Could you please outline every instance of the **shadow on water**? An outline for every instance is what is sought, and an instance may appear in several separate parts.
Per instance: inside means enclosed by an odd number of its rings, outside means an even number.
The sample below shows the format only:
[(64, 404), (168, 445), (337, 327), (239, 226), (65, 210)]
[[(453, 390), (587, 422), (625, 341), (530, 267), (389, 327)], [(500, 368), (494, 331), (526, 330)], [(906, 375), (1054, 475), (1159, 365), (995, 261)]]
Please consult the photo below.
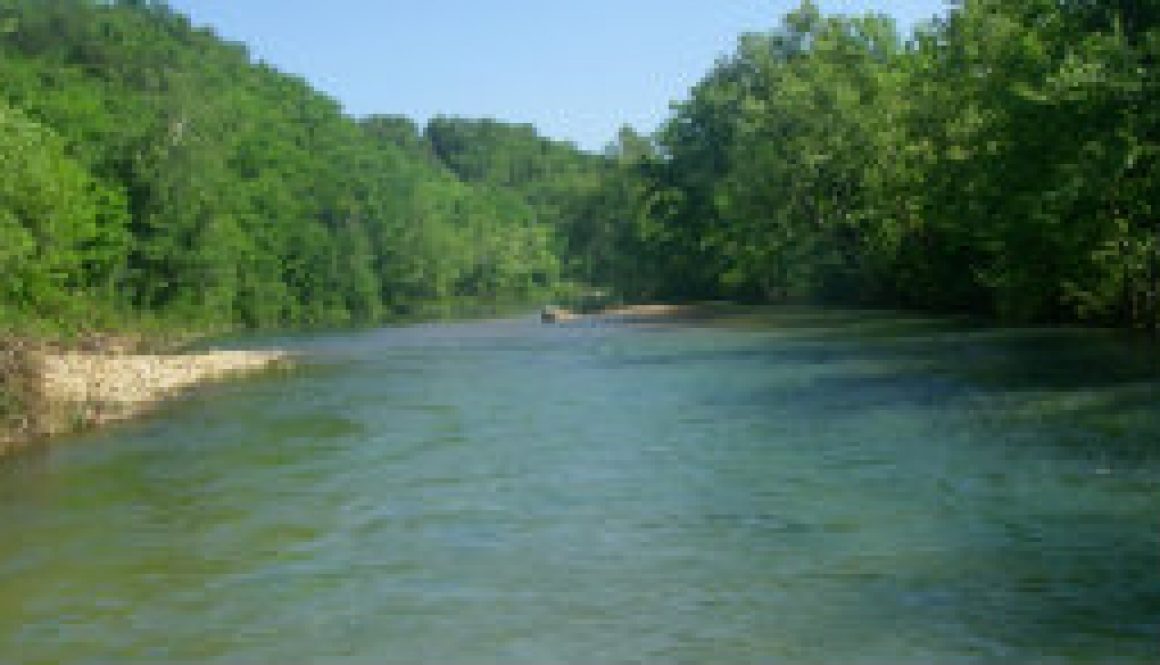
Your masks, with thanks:
[(721, 392), (707, 398), (714, 406), (788, 404), (820, 413), (884, 407), (905, 402), (918, 406), (945, 407), (957, 401), (972, 401), (981, 418), (1005, 417), (1014, 422), (1035, 423), (1060, 430), (1054, 441), (1069, 446), (1081, 439), (1096, 440), (1111, 454), (1130, 447), (1133, 454), (1160, 453), (1160, 344), (1118, 331), (1043, 328), (1003, 329), (987, 327), (963, 319), (906, 317), (879, 311), (802, 310), (726, 310), (729, 314), (710, 320), (709, 326), (755, 331), (748, 343), (725, 346), (654, 348), (602, 359), (605, 367), (679, 367), (693, 363), (754, 365), (795, 372), (802, 380), (762, 387), (750, 393)]
[[(1160, 347), (1139, 339), (1104, 331), (1044, 329), (993, 330), (940, 320), (863, 320), (844, 314), (789, 315), (783, 329), (775, 313), (756, 317), (774, 329), (742, 348), (705, 349), (626, 360), (662, 366), (669, 362), (720, 362), (763, 366), (780, 377), (757, 387), (716, 385), (702, 403), (743, 416), (758, 409), (816, 423), (801, 445), (849, 447), (853, 439), (878, 437), (873, 426), (902, 417), (924, 424), (913, 445), (949, 447), (950, 468), (911, 470), (936, 474), (926, 478), (902, 478), (898, 483), (940, 495), (978, 502), (983, 514), (946, 516), (940, 535), (923, 554), (892, 553), (907, 563), (882, 574), (910, 576), (902, 586), (874, 584), (874, 575), (855, 585), (864, 601), (858, 615), (885, 607), (931, 626), (953, 625), (952, 615), (991, 639), (964, 646), (985, 660), (1026, 658), (1021, 646), (1051, 657), (1083, 660), (1150, 659), (1160, 653), (1160, 392)], [(1106, 645), (1119, 641), (1123, 649), (1109, 652)]]

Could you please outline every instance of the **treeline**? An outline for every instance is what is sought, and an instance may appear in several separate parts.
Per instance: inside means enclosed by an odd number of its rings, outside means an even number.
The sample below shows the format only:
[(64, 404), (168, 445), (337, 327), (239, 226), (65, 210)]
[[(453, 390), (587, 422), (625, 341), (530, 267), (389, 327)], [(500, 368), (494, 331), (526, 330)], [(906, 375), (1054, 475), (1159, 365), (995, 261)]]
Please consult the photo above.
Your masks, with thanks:
[(1013, 321), (1080, 320), (1138, 326), (1156, 324), (1160, 270), (1160, 174), (1157, 169), (1160, 123), (1157, 57), (1160, 53), (1160, 4), (1133, 0), (966, 0), (904, 41), (887, 17), (825, 17), (808, 1), (771, 33), (744, 35), (733, 54), (717, 63), (655, 137), (653, 152), (623, 171), (636, 192), (629, 214), (622, 217), (619, 245), (648, 276), (635, 284), (640, 294), (681, 298), (722, 297), (766, 301), (802, 299), (973, 312)]
[[(112, 328), (153, 320), (191, 328), (270, 327), (370, 322), (459, 298), (529, 298), (556, 287), (561, 279), (559, 231), (566, 197), (519, 188), (527, 181), (600, 170), (603, 161), (566, 144), (544, 141), (525, 128), (510, 129), (513, 155), (526, 143), (537, 151), (531, 165), (513, 160), (504, 178), (481, 172), (470, 146), (450, 145), (450, 137), (491, 125), (441, 119), (424, 132), (405, 119), (384, 117), (355, 120), (343, 115), (338, 104), (297, 79), (253, 61), (243, 46), (225, 42), (157, 1), (0, 0), (0, 296), (0, 330), (24, 326)], [(504, 141), (488, 146), (496, 160), (504, 158)]]
[(743, 35), (734, 53), (719, 60), (653, 137), (622, 130), (602, 156), (540, 137), (531, 126), (437, 117), (425, 127), (392, 115), (354, 120), (300, 79), (278, 72), (155, 0), (0, 0), (0, 331), (25, 326), (116, 328), (155, 320), (191, 328), (277, 327), (371, 322), (459, 299), (542, 299), (568, 285), (609, 286), (625, 298), (818, 301), (977, 313), (1013, 321), (1087, 321), (1139, 327), (1157, 324), (1160, 280), (1160, 93), (1160, 5), (1136, 0), (967, 0), (905, 38), (885, 16), (825, 17), (808, 1), (770, 33)]

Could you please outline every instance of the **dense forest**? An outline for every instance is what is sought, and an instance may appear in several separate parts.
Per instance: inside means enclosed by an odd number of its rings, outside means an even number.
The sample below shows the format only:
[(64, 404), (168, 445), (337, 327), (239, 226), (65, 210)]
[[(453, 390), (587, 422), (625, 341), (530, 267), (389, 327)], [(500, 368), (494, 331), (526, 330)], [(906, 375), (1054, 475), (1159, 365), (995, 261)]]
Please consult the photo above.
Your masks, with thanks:
[(1160, 265), (1159, 81), (1160, 7), (1135, 0), (967, 0), (905, 37), (886, 16), (825, 17), (808, 1), (768, 33), (742, 35), (734, 53), (719, 59), (653, 137), (623, 129), (602, 155), (543, 138), (531, 126), (438, 117), (423, 127), (398, 116), (347, 117), (339, 104), (155, 0), (0, 0), (0, 328), (111, 328), (159, 323), (201, 330), (368, 323), (461, 299), (541, 301), (581, 284), (610, 288), (624, 298), (807, 301), (967, 312), (1018, 322), (1082, 321), (1140, 327), (1157, 324)]
[(1160, 255), (1160, 171), (1160, 87), (1156, 68), (1160, 47), (1160, 4), (1133, 0), (964, 0), (940, 20), (920, 27), (905, 40), (885, 17), (824, 17), (808, 1), (771, 33), (744, 35), (731, 56), (719, 60), (656, 136), (656, 157), (638, 163), (637, 237), (644, 240), (657, 294), (762, 300), (806, 299), (978, 313), (1013, 322), (1081, 320), (1135, 326), (1156, 324)]
[[(495, 124), (441, 119), (422, 132), (406, 119), (392, 117), (348, 118), (337, 104), (298, 79), (253, 61), (244, 47), (224, 41), (158, 2), (97, 3), (85, 0), (0, 0), (0, 158), (5, 176), (0, 188), (0, 325), (68, 328), (160, 324), (207, 329), (364, 323), (459, 298), (527, 299), (561, 284), (559, 233), (566, 197), (541, 194), (549, 175), (538, 170), (556, 164), (577, 178), (600, 171), (602, 161), (567, 144), (543, 140), (524, 128), (500, 128), (513, 142), (510, 172), (499, 178), (500, 145), (485, 175), (468, 148), (450, 144), (451, 136)], [(522, 188), (534, 176), (537, 186)]]

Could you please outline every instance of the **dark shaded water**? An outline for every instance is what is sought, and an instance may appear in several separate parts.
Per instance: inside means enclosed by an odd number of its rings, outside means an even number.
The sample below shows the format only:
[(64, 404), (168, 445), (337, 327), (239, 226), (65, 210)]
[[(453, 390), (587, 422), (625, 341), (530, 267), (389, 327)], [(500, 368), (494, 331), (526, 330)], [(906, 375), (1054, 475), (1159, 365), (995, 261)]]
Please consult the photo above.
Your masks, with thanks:
[(868, 313), (797, 310), (752, 312), (686, 324), (541, 326), (533, 318), (400, 328), (365, 333), (276, 340), (312, 355), (300, 370), (210, 389), (146, 420), (0, 462), (0, 661), (86, 660), (544, 662), (1156, 661), (1160, 656), (1160, 356), (1147, 345), (1099, 332), (969, 328), (938, 321)]

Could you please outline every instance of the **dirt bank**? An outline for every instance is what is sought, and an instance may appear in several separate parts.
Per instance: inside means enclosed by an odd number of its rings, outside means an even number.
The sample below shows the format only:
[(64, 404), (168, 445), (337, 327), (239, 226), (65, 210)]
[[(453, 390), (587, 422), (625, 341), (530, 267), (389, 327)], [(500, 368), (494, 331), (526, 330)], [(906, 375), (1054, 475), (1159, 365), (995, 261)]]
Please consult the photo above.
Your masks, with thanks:
[(184, 354), (140, 354), (112, 351), (64, 351), (26, 346), (8, 351), (8, 370), (0, 388), (6, 406), (5, 421), (0, 423), (0, 454), (35, 439), (135, 417), (162, 402), (197, 385), (290, 363), (289, 354), (278, 350), (244, 351), (218, 351)]

